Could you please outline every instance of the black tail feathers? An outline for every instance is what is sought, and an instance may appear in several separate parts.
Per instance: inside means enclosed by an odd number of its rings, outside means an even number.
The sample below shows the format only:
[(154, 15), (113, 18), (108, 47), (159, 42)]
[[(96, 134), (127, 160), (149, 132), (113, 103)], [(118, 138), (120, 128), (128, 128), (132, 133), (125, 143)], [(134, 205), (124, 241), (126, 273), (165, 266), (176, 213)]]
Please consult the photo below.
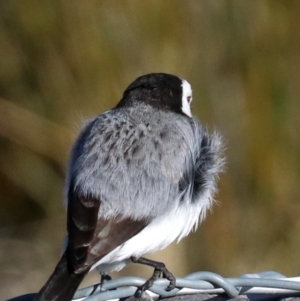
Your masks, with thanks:
[(80, 284), (84, 277), (88, 271), (83, 272), (79, 274), (75, 274), (69, 271), (67, 258), (66, 251), (57, 265), (53, 273), (46, 283), (41, 289), (33, 301), (68, 301), (72, 300), (73, 296)]

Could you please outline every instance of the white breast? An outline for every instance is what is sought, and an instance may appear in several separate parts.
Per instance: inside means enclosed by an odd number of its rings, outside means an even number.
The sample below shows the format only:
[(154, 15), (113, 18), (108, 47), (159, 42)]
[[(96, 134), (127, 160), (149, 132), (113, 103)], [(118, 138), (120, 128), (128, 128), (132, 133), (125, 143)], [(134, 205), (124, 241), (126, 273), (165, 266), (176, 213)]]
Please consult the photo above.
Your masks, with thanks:
[(188, 235), (193, 228), (197, 228), (198, 222), (202, 220), (205, 217), (206, 211), (210, 206), (212, 199), (208, 193), (207, 195), (202, 196), (202, 200), (193, 204), (189, 201), (180, 204), (170, 212), (168, 212), (164, 215), (154, 219), (146, 228), (123, 244), (112, 251), (94, 265), (92, 269), (96, 267), (101, 272), (105, 272), (111, 270), (120, 270), (131, 261), (129, 259), (132, 256), (140, 257), (148, 253), (151, 253), (164, 248), (176, 240), (179, 241), (184, 237)]

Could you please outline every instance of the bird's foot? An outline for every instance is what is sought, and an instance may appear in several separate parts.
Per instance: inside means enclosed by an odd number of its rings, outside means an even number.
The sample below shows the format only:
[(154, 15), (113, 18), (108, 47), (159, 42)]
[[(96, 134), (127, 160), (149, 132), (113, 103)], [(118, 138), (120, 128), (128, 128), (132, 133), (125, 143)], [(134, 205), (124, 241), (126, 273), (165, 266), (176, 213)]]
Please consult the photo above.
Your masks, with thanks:
[(113, 278), (107, 274), (101, 274), (100, 287), (100, 291), (102, 291), (103, 284), (107, 283), (106, 282), (111, 280)]
[(132, 257), (132, 261), (136, 263), (139, 263), (147, 265), (154, 267), (154, 270), (153, 274), (143, 285), (138, 288), (134, 295), (135, 298), (141, 298), (143, 292), (152, 287), (155, 281), (156, 280), (162, 276), (171, 282), (169, 284), (165, 291), (170, 291), (174, 289), (176, 285), (176, 279), (173, 275), (166, 267), (164, 263), (151, 260), (142, 257), (138, 258)]

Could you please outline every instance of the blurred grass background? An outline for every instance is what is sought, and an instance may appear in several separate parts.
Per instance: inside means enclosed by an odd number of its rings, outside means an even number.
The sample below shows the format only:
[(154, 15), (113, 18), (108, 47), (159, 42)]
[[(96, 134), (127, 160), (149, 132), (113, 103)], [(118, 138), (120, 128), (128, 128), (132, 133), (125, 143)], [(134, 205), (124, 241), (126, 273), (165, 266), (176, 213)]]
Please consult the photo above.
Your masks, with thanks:
[[(138, 76), (152, 72), (173, 73), (188, 80), (192, 85), (194, 92), (193, 112), (202, 122), (218, 129), (226, 139), (227, 172), (221, 176), (217, 205), (197, 233), (191, 235), (180, 243), (152, 256), (165, 262), (178, 277), (197, 270), (208, 270), (230, 276), (272, 269), (290, 275), (300, 275), (300, 262), (297, 255), (300, 249), (300, 184), (300, 33), (299, 28), (300, 0), (222, 0), (214, 1), (176, 0), (124, 1), (108, 0), (68, 1), (64, 0), (46, 1), (33, 0), (21, 1), (0, 1), (0, 254), (0, 297), (5, 298), (36, 291), (44, 284), (58, 260), (65, 231), (65, 212), (62, 202), (62, 191), (69, 150), (83, 121), (112, 107), (118, 102), (126, 86)], [(152, 270), (133, 265), (115, 276), (127, 274), (149, 276)], [(94, 273), (88, 276), (83, 285), (98, 281), (98, 275)]]

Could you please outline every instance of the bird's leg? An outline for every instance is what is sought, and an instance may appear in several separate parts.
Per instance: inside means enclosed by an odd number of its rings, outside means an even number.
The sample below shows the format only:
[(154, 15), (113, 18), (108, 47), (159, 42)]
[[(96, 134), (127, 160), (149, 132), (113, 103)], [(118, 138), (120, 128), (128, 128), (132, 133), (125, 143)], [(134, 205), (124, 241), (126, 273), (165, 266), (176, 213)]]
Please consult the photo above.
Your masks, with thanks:
[(102, 291), (102, 287), (104, 283), (111, 280), (112, 279), (111, 276), (107, 275), (109, 274), (104, 273), (100, 273), (101, 277), (100, 284), (100, 291)]
[(140, 298), (143, 292), (148, 289), (153, 285), (155, 280), (157, 280), (163, 273), (163, 277), (164, 277), (171, 282), (169, 284), (165, 291), (170, 291), (174, 289), (176, 285), (176, 279), (173, 275), (166, 267), (164, 263), (151, 260), (148, 259), (143, 257), (138, 258), (136, 257), (131, 257), (132, 262), (147, 265), (153, 267), (154, 269), (153, 275), (140, 287), (137, 290), (134, 296), (137, 298)]
[(111, 280), (112, 278), (110, 275), (106, 274), (101, 274), (101, 284), (105, 284), (104, 283)]

